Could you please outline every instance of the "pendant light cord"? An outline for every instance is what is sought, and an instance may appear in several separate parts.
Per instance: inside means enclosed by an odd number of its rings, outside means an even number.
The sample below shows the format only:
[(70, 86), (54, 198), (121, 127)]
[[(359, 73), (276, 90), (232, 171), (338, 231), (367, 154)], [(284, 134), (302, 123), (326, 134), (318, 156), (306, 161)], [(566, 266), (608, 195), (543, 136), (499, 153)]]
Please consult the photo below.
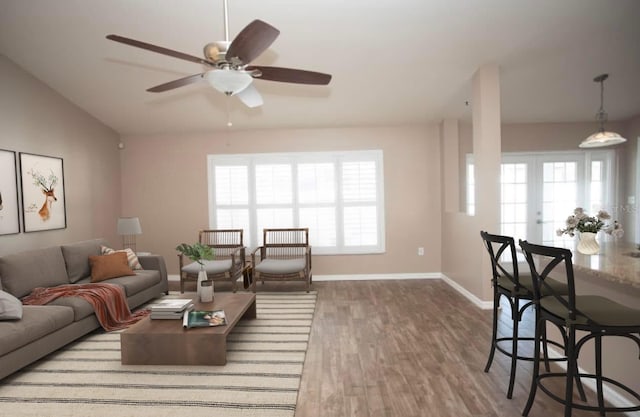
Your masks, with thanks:
[(594, 79), (594, 81), (599, 82), (601, 87), (600, 92), (600, 107), (597, 113), (596, 118), (600, 123), (600, 133), (605, 131), (604, 125), (608, 118), (607, 114), (604, 110), (604, 81), (608, 78), (608, 74), (602, 74)]

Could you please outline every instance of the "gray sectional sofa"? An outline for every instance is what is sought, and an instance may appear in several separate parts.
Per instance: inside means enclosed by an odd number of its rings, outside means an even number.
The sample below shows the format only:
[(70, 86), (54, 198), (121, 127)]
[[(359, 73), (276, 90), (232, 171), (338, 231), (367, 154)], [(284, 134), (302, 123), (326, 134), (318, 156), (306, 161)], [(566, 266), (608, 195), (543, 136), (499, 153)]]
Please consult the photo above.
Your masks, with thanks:
[[(100, 327), (91, 305), (85, 300), (75, 297), (61, 297), (44, 306), (23, 305), (21, 320), (0, 320), (0, 379)], [(81, 284), (90, 282), (91, 271), (88, 256), (101, 254), (101, 245), (109, 246), (103, 239), (96, 239), (58, 246), (7, 255), (0, 257), (0, 289), (18, 298), (28, 295), (35, 287), (50, 287), (65, 284), (76, 283)], [(114, 278), (102, 282), (120, 284), (124, 288), (129, 307), (132, 309), (168, 292), (167, 272), (164, 260), (161, 256), (140, 256), (139, 260), (144, 270), (135, 270), (136, 275)]]

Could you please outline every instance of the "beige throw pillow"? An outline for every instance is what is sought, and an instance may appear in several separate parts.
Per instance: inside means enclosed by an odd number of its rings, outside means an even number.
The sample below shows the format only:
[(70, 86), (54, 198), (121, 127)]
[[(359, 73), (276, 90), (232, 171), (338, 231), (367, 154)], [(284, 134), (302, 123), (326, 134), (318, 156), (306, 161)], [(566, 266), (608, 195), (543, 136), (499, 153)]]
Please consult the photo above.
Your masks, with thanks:
[(12, 295), (4, 291), (0, 290), (0, 321), (7, 320), (18, 320), (22, 318), (23, 312), (22, 305), (21, 301)]
[(120, 277), (122, 276), (135, 275), (135, 273), (128, 265), (127, 255), (123, 252), (118, 252), (109, 255), (93, 256), (89, 256), (89, 262), (91, 266), (91, 282), (99, 282), (107, 279)]
[(121, 250), (115, 250), (111, 248), (105, 246), (101, 246), (101, 251), (102, 255), (106, 255), (121, 252), (126, 254), (128, 262), (130, 268), (136, 270), (141, 270), (143, 269), (136, 254), (129, 248)]

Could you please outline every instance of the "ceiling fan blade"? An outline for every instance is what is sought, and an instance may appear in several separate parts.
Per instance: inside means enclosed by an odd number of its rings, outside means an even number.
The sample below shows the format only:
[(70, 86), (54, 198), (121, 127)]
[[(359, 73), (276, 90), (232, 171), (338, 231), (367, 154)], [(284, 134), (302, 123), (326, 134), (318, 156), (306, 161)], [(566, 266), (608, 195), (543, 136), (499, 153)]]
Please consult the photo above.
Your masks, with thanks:
[(204, 74), (199, 73), (175, 80), (147, 89), (146, 91), (151, 92), (162, 92), (177, 88), (183, 86), (190, 84), (196, 83), (204, 80)]
[(280, 31), (272, 26), (260, 20), (254, 20), (243, 29), (234, 39), (231, 43), (227, 51), (226, 56), (227, 61), (234, 63), (232, 59), (237, 58), (240, 64), (248, 64), (256, 58), (270, 46), (278, 36)]
[(144, 42), (124, 37), (117, 35), (111, 34), (106, 36), (107, 39), (154, 52), (170, 56), (172, 57), (210, 66), (215, 66), (215, 63), (206, 59), (201, 58), (187, 54), (162, 47)]
[(258, 107), (263, 105), (263, 101), (262, 97), (256, 88), (251, 83), (250, 85), (238, 93), (234, 94), (234, 96), (238, 97), (247, 107), (252, 108)]
[(332, 75), (310, 71), (296, 69), (268, 66), (248, 66), (245, 71), (259, 70), (262, 74), (259, 76), (255, 76), (256, 79), (293, 83), (320, 85), (327, 85), (331, 81)]

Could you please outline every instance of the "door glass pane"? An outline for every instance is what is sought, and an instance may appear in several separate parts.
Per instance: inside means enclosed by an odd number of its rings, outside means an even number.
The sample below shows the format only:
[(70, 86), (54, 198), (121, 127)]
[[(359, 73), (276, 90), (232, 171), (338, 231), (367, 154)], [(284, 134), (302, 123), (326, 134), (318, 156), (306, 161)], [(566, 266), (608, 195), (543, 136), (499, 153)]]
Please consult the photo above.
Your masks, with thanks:
[(505, 235), (512, 236), (516, 241), (527, 238), (526, 230), (527, 226), (527, 167), (527, 163), (503, 163), (501, 166), (501, 233)]
[(603, 180), (604, 182), (602, 165), (603, 165), (602, 161), (592, 161), (591, 166), (590, 200), (590, 207), (588, 207), (588, 213), (591, 214), (597, 213), (600, 210), (604, 209)]
[(571, 238), (557, 236), (556, 230), (565, 227), (565, 220), (574, 210), (578, 206), (577, 195), (577, 163), (572, 161), (564, 162), (543, 162), (543, 201), (542, 224), (542, 245), (562, 246), (564, 241)]

